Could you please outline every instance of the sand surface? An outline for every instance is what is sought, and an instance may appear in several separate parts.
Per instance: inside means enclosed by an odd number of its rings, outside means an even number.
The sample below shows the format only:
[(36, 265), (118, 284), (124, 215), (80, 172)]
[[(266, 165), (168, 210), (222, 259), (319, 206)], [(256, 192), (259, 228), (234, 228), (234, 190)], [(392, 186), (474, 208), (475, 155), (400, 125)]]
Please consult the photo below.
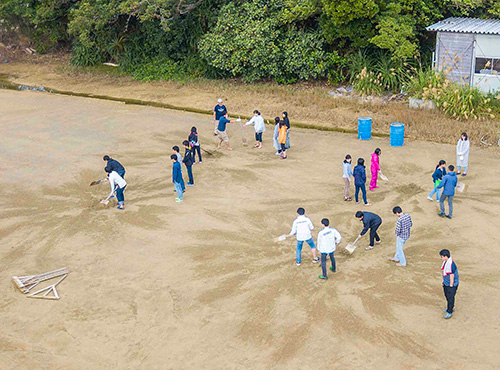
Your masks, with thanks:
[[(175, 204), (171, 181), (170, 146), (182, 143), (193, 124), (200, 129), (202, 147), (211, 151), (215, 148), (211, 119), (207, 116), (72, 97), (0, 90), (0, 369), (498, 369), (500, 338), (499, 227), (500, 183), (498, 151), (472, 148), (466, 192), (456, 195), (454, 220), (438, 218), (438, 204), (425, 199), (432, 186), (430, 175), (440, 158), (454, 164), (455, 146), (411, 141), (401, 148), (389, 147), (389, 138), (360, 142), (352, 135), (293, 129), (292, 148), (286, 161), (278, 160), (271, 145), (271, 127), (265, 132), (263, 151), (242, 146), (239, 126), (231, 126), (228, 132), (235, 150), (205, 155), (203, 164), (194, 166), (196, 186), (187, 190), (184, 204)], [(273, 244), (272, 238), (289, 232), (297, 207), (304, 206), (315, 227), (315, 238), (322, 218), (327, 216), (344, 237), (340, 250), (357, 236), (362, 226), (353, 216), (360, 207), (343, 201), (342, 159), (346, 153), (367, 158), (376, 146), (382, 148), (381, 167), (391, 182), (382, 182), (376, 193), (369, 193), (370, 209), (385, 219), (380, 231), (383, 243), (370, 253), (359, 247), (352, 256), (337, 251), (338, 272), (327, 281), (319, 281), (320, 268), (311, 262), (309, 249), (304, 247), (302, 267), (295, 267), (295, 241)], [(59, 286), (60, 301), (30, 300), (13, 287), (10, 277), (51, 270), (66, 266), (71, 273)], [(107, 184), (89, 188), (89, 182), (103, 177), (104, 153), (118, 158), (127, 168), (126, 211), (98, 204), (110, 192)], [(439, 249), (449, 247), (461, 273), (455, 316), (450, 320), (443, 320), (444, 298), (442, 294)], [(388, 261), (395, 249), (394, 229), (396, 218), (390, 211), (396, 204), (411, 213), (415, 227), (406, 248), (408, 266), (402, 270)]]

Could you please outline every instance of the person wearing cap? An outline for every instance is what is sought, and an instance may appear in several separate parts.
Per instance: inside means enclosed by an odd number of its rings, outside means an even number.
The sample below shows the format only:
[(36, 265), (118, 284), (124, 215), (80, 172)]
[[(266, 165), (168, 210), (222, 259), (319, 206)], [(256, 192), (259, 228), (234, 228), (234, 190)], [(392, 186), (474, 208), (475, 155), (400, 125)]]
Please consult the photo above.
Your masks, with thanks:
[(227, 112), (227, 108), (223, 105), (223, 101), (220, 97), (218, 100), (218, 104), (214, 107), (213, 120), (214, 118), (214, 136), (218, 135), (217, 134), (217, 128), (221, 117), (224, 116), (224, 112)]
[(220, 117), (218, 125), (216, 131), (216, 135), (218, 136), (219, 142), (216, 149), (220, 149), (221, 147), (222, 142), (226, 143), (227, 149), (228, 150), (232, 150), (231, 146), (230, 148), (229, 140), (228, 136), (226, 132), (226, 127), (227, 123), (232, 123), (237, 122), (228, 118), (228, 114), (227, 112), (223, 112), (224, 114)]
[(103, 160), (108, 162), (105, 168), (105, 172), (109, 173), (113, 171), (114, 171), (123, 178), (125, 174), (125, 170), (122, 164), (116, 160), (112, 158), (107, 155), (104, 155)]
[(246, 126), (250, 125), (254, 125), (255, 133), (256, 145), (255, 143), (254, 148), (262, 149), (262, 135), (265, 130), (265, 123), (263, 118), (258, 110), (254, 110), (254, 116), (245, 124)]
[(320, 221), (324, 227), (318, 234), (317, 243), (317, 250), (321, 253), (321, 257), (322, 275), (319, 275), (319, 278), (324, 280), (328, 279), (326, 265), (327, 256), (329, 256), (331, 261), (332, 266), (330, 268), (331, 271), (335, 273), (336, 271), (336, 264), (334, 254), (336, 247), (340, 242), (342, 238), (339, 232), (335, 228), (329, 227), (329, 219), (325, 218)]

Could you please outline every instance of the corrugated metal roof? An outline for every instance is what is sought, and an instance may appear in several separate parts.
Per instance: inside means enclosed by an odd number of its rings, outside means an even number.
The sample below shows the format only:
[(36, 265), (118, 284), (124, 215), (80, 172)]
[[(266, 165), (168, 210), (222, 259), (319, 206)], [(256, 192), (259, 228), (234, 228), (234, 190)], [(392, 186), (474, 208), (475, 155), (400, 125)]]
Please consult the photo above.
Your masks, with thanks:
[(429, 31), (451, 32), (481, 34), (489, 34), (500, 35), (500, 20), (496, 19), (480, 19), (474, 18), (452, 17), (436, 23), (426, 28)]

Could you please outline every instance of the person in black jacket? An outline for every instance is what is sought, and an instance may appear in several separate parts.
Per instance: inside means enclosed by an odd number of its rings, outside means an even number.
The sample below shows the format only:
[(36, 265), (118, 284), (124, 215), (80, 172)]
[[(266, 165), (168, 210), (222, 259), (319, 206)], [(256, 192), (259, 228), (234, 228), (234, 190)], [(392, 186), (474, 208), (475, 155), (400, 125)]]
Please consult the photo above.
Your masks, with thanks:
[(380, 226), (382, 224), (382, 220), (380, 216), (371, 212), (367, 212), (357, 211), (355, 217), (359, 219), (363, 223), (364, 227), (359, 236), (362, 237), (370, 228), (370, 245), (364, 250), (369, 250), (373, 249), (375, 240), (378, 245), (381, 241), (379, 235), (377, 234), (377, 230)]
[(183, 159), (183, 163), (184, 163), (187, 169), (189, 180), (187, 184), (187, 186), (193, 186), (194, 184), (194, 180), (192, 171), (193, 159), (193, 155), (190, 149), (190, 146), (189, 141), (185, 140), (183, 143), (183, 145), (185, 149), (185, 154)]
[(113, 159), (107, 155), (106, 154), (103, 158), (104, 161), (107, 161), (107, 166), (106, 164), (105, 170), (107, 173), (111, 173), (113, 171), (117, 172), (122, 178), (124, 178), (125, 172), (125, 170), (121, 163), (114, 159)]

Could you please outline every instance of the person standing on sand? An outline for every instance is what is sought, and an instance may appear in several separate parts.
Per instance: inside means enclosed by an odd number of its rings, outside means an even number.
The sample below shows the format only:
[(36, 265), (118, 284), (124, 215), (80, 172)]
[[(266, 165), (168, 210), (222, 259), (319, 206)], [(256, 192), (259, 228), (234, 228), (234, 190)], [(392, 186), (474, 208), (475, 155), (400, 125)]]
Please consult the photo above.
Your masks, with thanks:
[(290, 149), (291, 145), (290, 144), (290, 129), (291, 127), (290, 122), (288, 116), (288, 114), (285, 110), (282, 114), (283, 119), (282, 119), (287, 127), (285, 149)]
[(172, 170), (172, 181), (175, 187), (175, 192), (176, 190), (177, 194), (176, 202), (183, 202), (183, 190), (181, 182), (183, 182), (181, 171), (181, 164), (178, 162), (177, 157), (174, 153), (170, 156), (173, 165)]
[(331, 261), (332, 266), (330, 268), (331, 271), (335, 273), (336, 271), (336, 263), (335, 259), (334, 254), (336, 247), (340, 242), (342, 238), (340, 234), (336, 229), (329, 227), (329, 220), (325, 217), (321, 222), (324, 227), (318, 234), (318, 240), (317, 238), (318, 245), (317, 250), (321, 253), (321, 257), (322, 275), (319, 275), (319, 278), (326, 280), (328, 279), (326, 265), (326, 261), (328, 255)]
[(444, 160), (440, 160), (432, 176), (434, 187), (434, 188), (429, 194), (427, 198), (428, 200), (433, 201), (432, 195), (436, 194), (436, 201), (439, 202), (440, 198), (439, 189), (438, 191), (437, 186), (441, 183), (442, 179), (446, 174), (446, 170), (445, 167), (446, 163)]
[(190, 144), (193, 157), (193, 163), (196, 164), (196, 153), (198, 153), (199, 161), (199, 163), (202, 163), (202, 159), (201, 150), (199, 139), (196, 127), (192, 127), (190, 135), (188, 136), (188, 140)]
[(274, 148), (278, 151), (274, 154), (277, 155), (281, 155), (281, 146), (278, 140), (279, 138), (279, 125), (280, 121), (279, 117), (276, 117), (275, 120), (275, 124), (273, 136), (273, 144)]
[(227, 109), (224, 104), (223, 106), (223, 101), (220, 97), (218, 100), (218, 104), (214, 107), (213, 115), (214, 123), (214, 136), (217, 136), (217, 129), (219, 122), (220, 118), (226, 113), (227, 113)]
[[(453, 208), (453, 200), (455, 193), (455, 188), (457, 184), (457, 177), (454, 171), (454, 166), (449, 164), (448, 169), (448, 173), (444, 176), (442, 181), (437, 187), (437, 189), (444, 188), (440, 200), (440, 212), (437, 214), (441, 217), (446, 217), (452, 220)], [(445, 213), (444, 200), (448, 199), (449, 213), (447, 216)]]
[(456, 149), (457, 159), (457, 174), (460, 175), (461, 173), (461, 169), (463, 169), (462, 176), (467, 176), (467, 172), (469, 157), (470, 146), (470, 142), (468, 138), (467, 133), (463, 132), (460, 139), (458, 140)]
[[(280, 145), (281, 149), (281, 159), (286, 159), (287, 157), (286, 141), (287, 137), (287, 127), (284, 121), (279, 121), (279, 126), (278, 130), (279, 134), (278, 141)], [(279, 120), (278, 116), (277, 118), (276, 116), (275, 120), (277, 119)]]
[(444, 249), (439, 252), (442, 262), (441, 268), (443, 277), (443, 288), (445, 297), (447, 301), (447, 307), (448, 308), (444, 309), (445, 314), (443, 318), (448, 319), (452, 317), (454, 311), (455, 295), (456, 295), (459, 283), (459, 276), (457, 267), (455, 263), (451, 257), (450, 250)]
[(111, 198), (116, 191), (116, 196), (118, 203), (117, 209), (124, 210), (124, 191), (127, 185), (127, 183), (117, 172), (113, 170), (113, 171), (106, 167), (106, 172), (108, 173), (107, 178), (110, 184), (111, 191), (108, 198)]
[(318, 263), (319, 259), (317, 256), (317, 252), (316, 248), (311, 232), (314, 228), (313, 224), (309, 218), (305, 216), (305, 209), (301, 207), (297, 209), (297, 218), (294, 220), (290, 234), (288, 236), (296, 235), (297, 242), (296, 255), (296, 265), (299, 266), (301, 265), (301, 254), (303, 243), (307, 242), (311, 248), (313, 258), (312, 263)]
[(364, 227), (359, 236), (360, 238), (370, 229), (369, 238), (370, 236), (370, 242), (369, 246), (364, 249), (366, 250), (372, 250), (374, 247), (374, 243), (380, 244), (381, 242), (379, 235), (377, 233), (378, 229), (382, 223), (382, 220), (380, 216), (376, 214), (371, 212), (367, 212), (357, 211), (355, 217), (359, 219), (363, 223)]
[(370, 185), (369, 187), (370, 191), (374, 191), (375, 188), (378, 188), (377, 183), (378, 175), (380, 171), (381, 173), (380, 169), (379, 158), (381, 154), (381, 150), (380, 148), (376, 148), (374, 152), (371, 156), (371, 178)]
[[(175, 154), (177, 159), (177, 160), (179, 163), (181, 165), (183, 161), (183, 158), (181, 154), (180, 155), (180, 150), (178, 146), (173, 146), (172, 148), (174, 156)], [(183, 179), (182, 172), (182, 166), (180, 166), (181, 174), (181, 187), (183, 192), (184, 192), (186, 187)], [(174, 191), (176, 191), (175, 189)]]
[(192, 170), (193, 160), (193, 156), (190, 150), (190, 145), (189, 143), (186, 139), (183, 143), (183, 145), (185, 149), (185, 154), (183, 160), (183, 162), (186, 167), (188, 174), (189, 182), (188, 180), (187, 186), (194, 186), (194, 179)]
[(264, 119), (261, 115), (261, 114), (258, 110), (254, 110), (253, 112), (254, 116), (245, 124), (245, 126), (252, 125), (254, 125), (255, 133), (256, 145), (255, 143), (254, 148), (262, 149), (262, 137), (263, 133), (265, 130), (265, 124)]
[(349, 195), (350, 185), (350, 179), (353, 175), (351, 161), (352, 163), (351, 155), (347, 154), (343, 162), (343, 168), (344, 190), (344, 201), (352, 201), (352, 199)]
[(107, 155), (104, 155), (103, 160), (108, 162), (104, 170), (108, 173), (114, 171), (124, 179), (125, 174), (125, 170), (122, 164), (116, 160), (112, 158)]
[(228, 113), (224, 112), (223, 116), (219, 119), (219, 123), (217, 127), (216, 133), (219, 140), (219, 142), (216, 149), (220, 149), (223, 142), (226, 144), (227, 150), (232, 150), (232, 148), (230, 147), (228, 135), (227, 136), (226, 129), (227, 123), (232, 123), (237, 122), (228, 118)]
[(355, 185), (355, 196), (356, 204), (359, 204), (359, 192), (361, 189), (364, 203), (365, 207), (371, 205), (367, 202), (366, 193), (366, 172), (364, 164), (364, 158), (358, 158), (357, 165), (354, 169), (353, 174)]
[(396, 266), (401, 267), (406, 267), (406, 260), (403, 248), (404, 245), (410, 237), (410, 230), (413, 225), (411, 217), (408, 213), (403, 213), (401, 207), (397, 206), (393, 208), (393, 212), (398, 218), (396, 225), (395, 233), (396, 237), (396, 252), (393, 258), (390, 258), (390, 261), (397, 262)]

